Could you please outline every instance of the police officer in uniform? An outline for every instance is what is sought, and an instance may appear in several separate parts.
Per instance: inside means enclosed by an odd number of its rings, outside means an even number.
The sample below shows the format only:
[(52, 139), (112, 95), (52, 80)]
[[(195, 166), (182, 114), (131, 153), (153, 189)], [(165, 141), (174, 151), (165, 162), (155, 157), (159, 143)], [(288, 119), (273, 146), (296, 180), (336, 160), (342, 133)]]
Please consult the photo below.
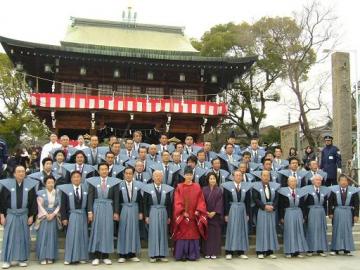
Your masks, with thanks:
[(326, 186), (337, 185), (337, 173), (341, 173), (341, 156), (340, 151), (337, 147), (333, 145), (333, 137), (329, 135), (325, 135), (327, 136), (324, 136), (325, 146), (322, 151), (321, 153), (321, 157), (320, 168), (328, 174), (327, 178), (326, 183), (325, 181)]

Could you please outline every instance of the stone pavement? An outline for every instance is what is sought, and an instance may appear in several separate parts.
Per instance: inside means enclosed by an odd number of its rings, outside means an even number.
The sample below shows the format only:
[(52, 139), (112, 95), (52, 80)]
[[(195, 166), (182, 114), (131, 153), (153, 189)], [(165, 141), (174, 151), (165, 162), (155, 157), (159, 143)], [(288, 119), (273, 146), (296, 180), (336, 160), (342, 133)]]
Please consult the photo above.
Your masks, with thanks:
[[(225, 260), (223, 257), (215, 260), (208, 260), (202, 259), (195, 262), (178, 262), (171, 260), (167, 263), (149, 263), (147, 259), (143, 258), (141, 262), (137, 263), (133, 262), (127, 262), (123, 264), (119, 264), (113, 260), (113, 265), (109, 266), (106, 266), (102, 264), (98, 266), (92, 266), (91, 264), (79, 265), (73, 265), (65, 266), (60, 261), (52, 265), (39, 265), (36, 261), (31, 261), (28, 267), (23, 269), (47, 269), (93, 269), (118, 269), (135, 270), (139, 269), (154, 270), (194, 270), (231, 270), (235, 269), (258, 270), (279, 270), (283, 269), (290, 270), (310, 270), (314, 269), (325, 270), (343, 270), (360, 269), (360, 251), (354, 252), (354, 256), (350, 257), (341, 255), (337, 256), (329, 256), (324, 258), (317, 256), (302, 258), (304, 259), (296, 258), (288, 259), (279, 254), (277, 259), (272, 259), (268, 258), (261, 260), (257, 259), (254, 255), (250, 255), (248, 260), (243, 260), (235, 257), (233, 260)], [(19, 269), (19, 267), (11, 267), (14, 268)]]

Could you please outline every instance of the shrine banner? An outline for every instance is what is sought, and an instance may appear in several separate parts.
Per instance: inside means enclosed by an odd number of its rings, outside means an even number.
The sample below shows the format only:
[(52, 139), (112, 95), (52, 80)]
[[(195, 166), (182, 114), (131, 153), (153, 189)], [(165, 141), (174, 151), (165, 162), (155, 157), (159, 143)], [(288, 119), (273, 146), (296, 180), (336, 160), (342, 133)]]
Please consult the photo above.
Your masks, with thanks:
[(131, 97), (93, 96), (88, 95), (70, 94), (38, 93), (32, 93), (30, 97), (30, 103), (32, 107), (38, 107), (60, 109), (109, 110), (113, 111), (154, 113), (158, 112), (192, 114), (223, 116), (227, 115), (227, 105), (222, 102), (218, 103), (212, 102), (188, 100), (183, 101), (176, 99), (141, 98)]

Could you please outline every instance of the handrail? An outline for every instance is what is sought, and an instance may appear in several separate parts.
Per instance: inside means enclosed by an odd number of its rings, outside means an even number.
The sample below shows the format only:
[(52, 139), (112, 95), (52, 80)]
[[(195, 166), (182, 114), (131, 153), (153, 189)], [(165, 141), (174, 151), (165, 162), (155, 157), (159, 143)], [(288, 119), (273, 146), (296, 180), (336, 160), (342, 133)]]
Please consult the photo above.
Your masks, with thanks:
[[(33, 75), (18, 71), (16, 72), (25, 76), (26, 77), (31, 77), (36, 79), (36, 84), (35, 88), (38, 93), (38, 80), (43, 81), (52, 82), (52, 86), (51, 89), (54, 94), (56, 89), (56, 84), (65, 85), (73, 90), (67, 90), (69, 94), (73, 93), (74, 95), (78, 91), (86, 91), (82, 93), (88, 95), (87, 91), (98, 91), (98, 95), (108, 95), (110, 96), (116, 94), (114, 93), (131, 94), (126, 92), (114, 90), (97, 88), (85, 86), (81, 86), (81, 90), (77, 89), (81, 83), (65, 82), (58, 81), (45, 78)], [(186, 94), (185, 92), (182, 94), (171, 94), (163, 93), (165, 94), (140, 93), (133, 96), (136, 97), (144, 97), (148, 98), (149, 96), (154, 97), (162, 98), (167, 97), (173, 98), (173, 97), (177, 98), (181, 97), (183, 99), (191, 99), (195, 100), (199, 97), (202, 97), (203, 100), (209, 100), (215, 98), (217, 103), (220, 102), (220, 99), (224, 99), (218, 94)], [(186, 87), (184, 84), (184, 87), (173, 87), (173, 89), (177, 89), (186, 91), (187, 90), (198, 90), (190, 87)], [(137, 87), (139, 85), (129, 85), (130, 91), (133, 90), (133, 87)], [(151, 86), (151, 88), (165, 88), (161, 86)], [(112, 94), (108, 94), (111, 90)], [(105, 92), (105, 94), (101, 93)]]

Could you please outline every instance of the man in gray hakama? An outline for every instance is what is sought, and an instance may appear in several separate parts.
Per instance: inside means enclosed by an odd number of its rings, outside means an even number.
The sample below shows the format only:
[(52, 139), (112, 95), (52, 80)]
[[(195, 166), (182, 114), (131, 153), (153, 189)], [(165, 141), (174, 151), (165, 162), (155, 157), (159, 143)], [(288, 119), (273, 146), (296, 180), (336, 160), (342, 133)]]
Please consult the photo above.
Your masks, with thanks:
[(36, 192), (38, 181), (31, 179), (25, 177), (25, 168), (21, 165), (17, 165), (14, 170), (14, 178), (1, 180), (0, 183), (2, 187), (0, 196), (1, 202), (0, 213), (1, 223), (4, 227), (3, 239), (1, 256), (3, 261), (2, 269), (10, 268), (10, 263), (14, 264), (15, 263), (22, 267), (27, 266), (27, 261), (30, 254), (30, 233), (29, 226), (32, 225), (37, 208), (36, 205)]
[(253, 183), (252, 192), (253, 200), (257, 209), (256, 234), (256, 252), (259, 259), (263, 259), (265, 256), (269, 256), (273, 259), (277, 258), (273, 253), (274, 251), (279, 249), (276, 227), (276, 211), (278, 200), (278, 194), (275, 192), (280, 188), (280, 184), (274, 182), (270, 182), (270, 171), (261, 171), (261, 182), (257, 182)]
[(303, 215), (304, 199), (305, 194), (302, 190), (297, 188), (297, 180), (294, 176), (290, 176), (287, 181), (288, 187), (283, 187), (278, 190), (279, 196), (278, 206), (279, 212), (279, 216), (280, 222), (284, 224), (284, 232), (283, 236), (284, 242), (284, 252), (286, 257), (289, 258), (293, 257), (304, 258), (300, 253), (309, 251), (305, 237), (303, 225), (304, 221)]
[(88, 191), (88, 220), (92, 223), (89, 241), (89, 251), (93, 256), (92, 265), (98, 265), (101, 259), (103, 260), (104, 264), (109, 265), (113, 263), (109, 258), (109, 253), (113, 253), (114, 220), (119, 222), (119, 185), (120, 181), (116, 178), (108, 177), (109, 169), (109, 165), (106, 163), (101, 163), (98, 165), (99, 177), (88, 178), (87, 182), (89, 186)]
[(78, 262), (85, 263), (89, 260), (88, 251), (88, 222), (86, 209), (87, 207), (87, 196), (88, 194), (87, 185), (81, 183), (81, 173), (77, 171), (71, 172), (71, 184), (60, 185), (58, 188), (61, 192), (61, 203), (60, 210), (62, 223), (66, 230), (65, 249), (64, 264), (67, 265)]
[(148, 184), (143, 188), (144, 192), (144, 215), (146, 224), (149, 224), (148, 250), (148, 254), (150, 258), (150, 262), (156, 262), (157, 259), (163, 262), (167, 262), (168, 250), (168, 225), (170, 224), (171, 210), (171, 192), (174, 188), (162, 183), (163, 176), (163, 172), (159, 170), (154, 170), (152, 178), (154, 182), (153, 184)]
[(311, 256), (315, 252), (319, 254), (320, 256), (325, 257), (328, 250), (327, 231), (327, 223), (326, 219), (327, 207), (327, 197), (330, 191), (327, 187), (321, 185), (323, 181), (323, 177), (319, 174), (315, 174), (311, 179), (312, 185), (309, 185), (302, 188), (307, 195), (305, 197), (305, 213), (304, 215), (307, 226), (306, 234), (306, 238), (309, 249), (307, 256)]
[(139, 262), (140, 260), (137, 256), (140, 252), (141, 248), (139, 226), (139, 220), (143, 220), (143, 201), (141, 191), (142, 186), (143, 188), (143, 183), (133, 180), (133, 175), (134, 173), (133, 168), (129, 167), (124, 170), (124, 180), (120, 184), (119, 204), (120, 206), (120, 218), (118, 235), (117, 246), (117, 251), (119, 255), (118, 263), (124, 263), (128, 259), (134, 262)]
[(251, 183), (242, 182), (243, 178), (241, 172), (237, 170), (233, 172), (234, 181), (222, 184), (224, 191), (224, 211), (225, 221), (227, 225), (225, 245), (226, 259), (230, 260), (236, 253), (243, 259), (249, 258), (244, 253), (249, 249), (248, 230), (248, 224), (250, 209), (251, 193), (250, 195)]
[(332, 186), (331, 189), (332, 191), (329, 197), (329, 216), (332, 220), (333, 228), (332, 234), (331, 249), (331, 255), (335, 255), (339, 254), (339, 251), (343, 251), (345, 255), (352, 256), (351, 251), (355, 251), (354, 241), (352, 231), (352, 227), (354, 223), (358, 222), (359, 210), (359, 197), (358, 195), (359, 189), (351, 186), (349, 186), (348, 180), (345, 175), (339, 175), (339, 185)]

